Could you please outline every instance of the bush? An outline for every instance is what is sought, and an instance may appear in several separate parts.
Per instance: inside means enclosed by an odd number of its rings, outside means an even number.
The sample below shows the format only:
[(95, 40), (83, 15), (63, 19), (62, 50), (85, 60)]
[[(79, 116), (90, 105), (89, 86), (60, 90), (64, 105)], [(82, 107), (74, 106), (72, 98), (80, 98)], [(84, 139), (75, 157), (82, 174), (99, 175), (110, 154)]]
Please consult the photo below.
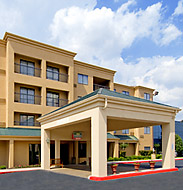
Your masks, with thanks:
[(175, 149), (177, 153), (177, 156), (182, 156), (183, 148), (183, 142), (180, 136), (176, 134), (175, 137)]
[(120, 152), (120, 157), (126, 157), (126, 152)]
[[(115, 158), (110, 157), (109, 156), (108, 161), (125, 161), (140, 160), (146, 160), (151, 159), (151, 156), (138, 156), (133, 155), (133, 156), (121, 157), (119, 158), (115, 157)], [(161, 155), (157, 155), (159, 159), (160, 157), (161, 159)]]
[(143, 150), (139, 151), (140, 155), (143, 156), (152, 156), (150, 155), (154, 152), (151, 150)]
[(162, 159), (162, 155), (160, 154), (156, 154), (156, 159)]
[(6, 169), (6, 166), (5, 165), (1, 165), (0, 168), (1, 169)]

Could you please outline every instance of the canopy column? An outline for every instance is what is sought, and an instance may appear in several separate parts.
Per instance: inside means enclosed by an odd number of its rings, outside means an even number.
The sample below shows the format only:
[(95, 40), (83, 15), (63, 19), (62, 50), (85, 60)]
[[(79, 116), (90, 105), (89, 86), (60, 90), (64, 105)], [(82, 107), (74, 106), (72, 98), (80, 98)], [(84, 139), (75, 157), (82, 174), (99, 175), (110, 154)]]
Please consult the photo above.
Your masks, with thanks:
[(45, 128), (41, 128), (41, 165), (42, 169), (50, 169), (50, 131), (48, 130), (43, 129)]
[(165, 168), (174, 168), (175, 166), (175, 122), (173, 119), (171, 122), (167, 124), (163, 124), (162, 127), (162, 167)]
[(91, 120), (91, 141), (92, 147), (91, 145), (92, 153), (92, 176), (96, 176), (99, 177), (103, 176), (107, 176), (107, 117), (105, 113), (105, 111), (100, 108), (96, 108), (93, 113)]

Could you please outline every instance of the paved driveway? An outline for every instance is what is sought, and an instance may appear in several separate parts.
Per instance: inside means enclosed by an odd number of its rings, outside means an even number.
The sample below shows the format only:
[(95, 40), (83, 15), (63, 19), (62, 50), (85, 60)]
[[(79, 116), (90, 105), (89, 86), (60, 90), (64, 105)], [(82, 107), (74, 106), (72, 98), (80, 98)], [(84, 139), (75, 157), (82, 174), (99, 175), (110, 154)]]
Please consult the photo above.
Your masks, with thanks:
[(43, 170), (36, 171), (22, 172), (16, 173), (4, 174), (0, 175), (0, 190), (61, 190), (59, 189), (70, 190), (74, 189), (78, 190), (82, 190), (86, 189), (87, 190), (94, 189), (99, 190), (97, 189), (110, 190), (120, 189), (127, 190), (140, 190), (144, 189), (153, 190), (158, 190), (162, 189), (171, 190), (171, 189), (182, 190), (183, 188), (183, 175), (182, 162), (175, 163), (181, 169), (177, 172), (174, 172), (162, 174), (156, 174), (152, 175), (121, 179), (108, 181), (99, 182), (89, 181), (88, 179), (61, 174), (48, 171), (41, 171)]

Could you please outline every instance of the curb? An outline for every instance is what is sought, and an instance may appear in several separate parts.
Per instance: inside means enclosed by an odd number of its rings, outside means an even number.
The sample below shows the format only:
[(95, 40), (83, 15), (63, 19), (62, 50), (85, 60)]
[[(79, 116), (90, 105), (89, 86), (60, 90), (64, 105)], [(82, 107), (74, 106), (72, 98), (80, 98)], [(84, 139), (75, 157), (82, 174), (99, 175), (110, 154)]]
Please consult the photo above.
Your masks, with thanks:
[(178, 171), (178, 168), (173, 168), (169, 169), (151, 170), (147, 171), (137, 172), (126, 173), (114, 175), (102, 177), (90, 176), (88, 178), (89, 180), (98, 181), (103, 181), (112, 180), (126, 178), (139, 176), (148, 175), (162, 173), (164, 173)]

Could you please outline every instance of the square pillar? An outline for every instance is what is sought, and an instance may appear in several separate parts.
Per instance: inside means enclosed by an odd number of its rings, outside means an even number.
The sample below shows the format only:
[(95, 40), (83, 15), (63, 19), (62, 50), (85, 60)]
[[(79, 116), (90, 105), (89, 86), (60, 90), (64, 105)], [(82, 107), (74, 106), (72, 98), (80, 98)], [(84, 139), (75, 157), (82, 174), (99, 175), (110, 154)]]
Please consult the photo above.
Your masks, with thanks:
[(167, 124), (163, 124), (162, 127), (162, 167), (165, 168), (175, 168), (175, 122), (173, 119), (171, 122)]
[(91, 156), (91, 141), (87, 141), (87, 164), (89, 167), (89, 159)]
[(57, 159), (58, 158), (59, 160), (60, 156), (60, 140), (55, 140), (55, 159)]
[(50, 169), (50, 131), (48, 130), (44, 130), (44, 128), (41, 128), (41, 168), (44, 169)]
[(14, 166), (14, 140), (10, 139), (9, 142), (9, 155), (8, 164), (8, 168), (13, 168)]
[(76, 160), (76, 164), (77, 166), (79, 162), (78, 159), (78, 141), (75, 141), (74, 145), (75, 145), (74, 149), (75, 147), (75, 156)]
[(107, 117), (105, 113), (105, 110), (99, 109), (101, 108), (96, 108), (93, 113), (92, 115), (91, 122), (91, 138), (92, 162), (91, 161), (92, 168), (92, 176), (100, 177), (105, 176), (107, 176)]
[(139, 154), (139, 143), (138, 141), (135, 145), (135, 156), (138, 156)]
[(119, 157), (119, 141), (117, 139), (114, 144), (114, 157), (120, 158)]

